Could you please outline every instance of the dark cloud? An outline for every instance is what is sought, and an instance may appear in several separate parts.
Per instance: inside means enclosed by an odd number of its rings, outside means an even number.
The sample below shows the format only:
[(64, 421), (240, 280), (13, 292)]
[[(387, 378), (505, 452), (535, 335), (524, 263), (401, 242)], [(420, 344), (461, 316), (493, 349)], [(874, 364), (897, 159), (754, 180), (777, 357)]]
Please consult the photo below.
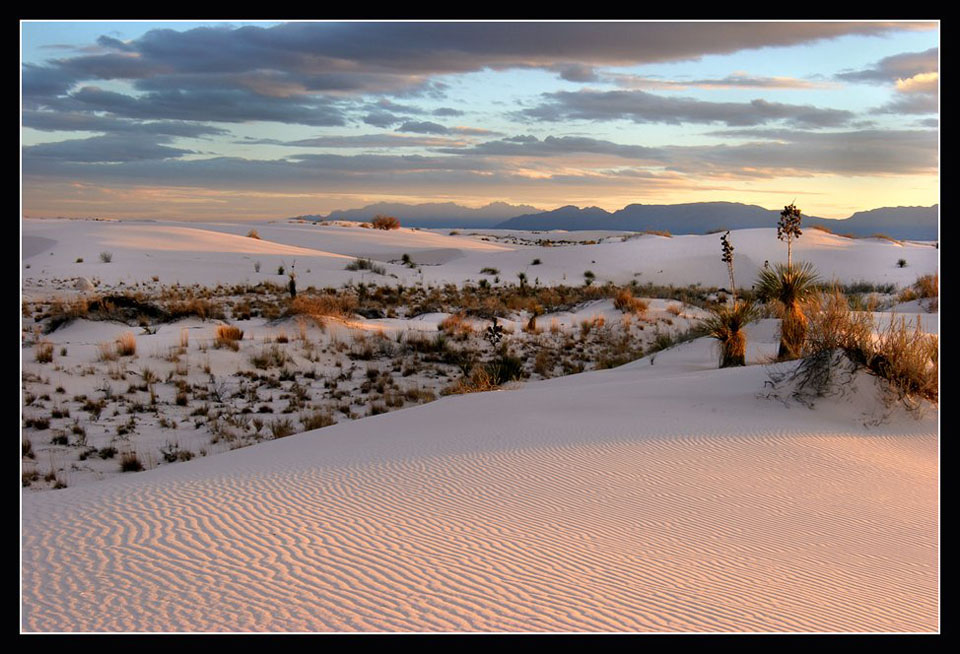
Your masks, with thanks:
[(197, 90), (188, 92), (177, 90), (148, 93), (136, 97), (95, 87), (82, 87), (59, 105), (73, 110), (104, 111), (127, 118), (230, 122), (271, 121), (319, 126), (344, 125), (345, 121), (342, 109), (332, 103), (322, 100), (300, 101), (259, 95), (241, 90)]
[(771, 77), (751, 75), (744, 73), (734, 73), (721, 78), (705, 78), (686, 80), (676, 80), (625, 74), (606, 74), (602, 76), (603, 81), (612, 82), (622, 87), (631, 88), (683, 89), (691, 87), (706, 89), (747, 88), (772, 89), (805, 89), (823, 87), (831, 85), (820, 81), (807, 80), (790, 77)]
[(451, 130), (445, 126), (429, 121), (409, 121), (402, 124), (396, 131), (424, 134), (449, 134)]
[(585, 83), (588, 82), (596, 82), (601, 80), (593, 66), (577, 63), (565, 63), (551, 66), (550, 69), (558, 73), (561, 78), (568, 81)]
[(116, 133), (150, 134), (196, 138), (201, 137), (228, 134), (226, 130), (197, 122), (175, 121), (162, 121), (146, 122), (123, 119), (90, 113), (27, 110), (22, 113), (23, 126), (44, 131), (82, 131)]
[(362, 122), (376, 127), (387, 128), (392, 126), (401, 121), (399, 118), (388, 112), (377, 111), (369, 113), (362, 118)]
[(447, 107), (443, 107), (435, 110), (431, 113), (435, 116), (444, 117), (455, 117), (464, 115), (465, 112), (453, 108)]
[(827, 127), (845, 125), (855, 116), (849, 111), (770, 102), (760, 99), (749, 102), (711, 102), (688, 98), (664, 97), (642, 91), (586, 91), (545, 93), (546, 101), (540, 105), (520, 112), (522, 116), (538, 120), (557, 121), (570, 119), (601, 120), (625, 119), (638, 123), (662, 123), (673, 124), (696, 123), (723, 123), (730, 126), (749, 126), (778, 121), (801, 127)]
[(325, 136), (289, 141), (282, 141), (274, 139), (249, 139), (242, 142), (249, 144), (266, 144), (296, 147), (356, 148), (432, 147), (452, 146), (462, 142), (455, 139), (433, 136), (407, 136), (386, 133), (388, 134), (372, 134), (341, 136)]
[(149, 160), (171, 159), (194, 153), (193, 151), (170, 147), (159, 144), (157, 140), (148, 136), (116, 135), (108, 135), (82, 139), (40, 144), (23, 148), (23, 157), (25, 168), (28, 162), (46, 163), (51, 161), (89, 163), (122, 163)]
[(906, 114), (934, 114), (939, 112), (939, 100), (937, 94), (906, 94), (884, 105), (873, 110), (873, 113)]
[(899, 54), (882, 59), (870, 68), (842, 73), (835, 75), (839, 79), (851, 82), (880, 83), (892, 83), (900, 79), (906, 79), (924, 73), (935, 72), (939, 70), (939, 52), (937, 47), (921, 52)]
[(606, 155), (641, 160), (662, 159), (662, 149), (618, 144), (608, 141), (579, 137), (557, 137), (549, 136), (542, 140), (529, 136), (516, 136), (496, 141), (491, 141), (468, 148), (444, 148), (436, 151), (451, 154), (466, 154), (490, 156), (529, 157), (560, 156), (584, 153)]

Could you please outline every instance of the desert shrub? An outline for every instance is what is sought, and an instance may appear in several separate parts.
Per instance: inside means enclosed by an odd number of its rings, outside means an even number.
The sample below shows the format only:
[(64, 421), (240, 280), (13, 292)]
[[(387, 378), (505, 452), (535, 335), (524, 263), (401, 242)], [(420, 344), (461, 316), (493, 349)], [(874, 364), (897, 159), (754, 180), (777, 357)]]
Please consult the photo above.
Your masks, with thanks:
[(39, 341), (35, 347), (35, 360), (39, 363), (47, 363), (52, 362), (53, 358), (54, 344), (48, 341)]
[(358, 258), (346, 265), (345, 269), (350, 271), (369, 270), (369, 271), (379, 275), (386, 275), (386, 269), (382, 266), (375, 263), (370, 259), (364, 258)]
[(357, 302), (355, 298), (348, 295), (326, 294), (307, 294), (301, 293), (291, 302), (288, 312), (292, 315), (303, 315), (314, 319), (317, 324), (323, 326), (323, 319), (327, 317), (337, 317), (342, 318), (353, 314), (357, 307)]
[(132, 356), (136, 354), (137, 346), (135, 335), (131, 332), (125, 332), (119, 336), (116, 342), (116, 351), (119, 356)]
[(483, 366), (475, 366), (471, 371), (469, 375), (464, 375), (454, 383), (441, 391), (441, 395), (463, 394), (479, 392), (485, 392), (498, 389), (498, 385), (494, 383), (493, 379), (489, 371)]
[(440, 330), (454, 337), (465, 338), (472, 334), (474, 330), (471, 324), (467, 319), (465, 313), (461, 313), (453, 314), (444, 319), (438, 326)]
[(642, 314), (647, 311), (649, 304), (645, 301), (636, 297), (627, 289), (621, 289), (614, 298), (614, 307), (624, 313), (631, 313)]
[(308, 431), (323, 428), (336, 424), (336, 421), (330, 413), (326, 412), (315, 411), (314, 413), (301, 415), (300, 421), (305, 431)]
[(239, 341), (243, 339), (244, 332), (236, 326), (230, 325), (219, 325), (216, 330), (214, 343), (216, 348), (227, 348), (235, 351), (239, 351)]
[(144, 470), (144, 467), (135, 452), (129, 451), (121, 454), (120, 467), (121, 472), (135, 472)]
[(370, 225), (374, 228), (384, 230), (390, 230), (399, 229), (401, 225), (399, 220), (395, 217), (378, 214), (370, 221)]
[(919, 399), (938, 402), (939, 363), (938, 336), (924, 333), (918, 320), (913, 329), (909, 328), (905, 318), (892, 319), (886, 328), (876, 334), (870, 314), (849, 311), (849, 305), (841, 293), (835, 291), (818, 297), (808, 304), (809, 326), (804, 358), (795, 369), (774, 377), (774, 382), (788, 380), (794, 383), (793, 397), (808, 404), (815, 398), (834, 393), (843, 393), (846, 381), (858, 369), (865, 369), (868, 373), (884, 380), (886, 393), (911, 408), (919, 406)]
[(928, 274), (918, 278), (914, 284), (918, 297), (923, 298), (933, 298), (938, 297), (939, 292), (938, 287), (938, 274)]
[(491, 267), (485, 267), (480, 270), (481, 275), (482, 274), (495, 275), (499, 275), (500, 272), (499, 269)]
[(274, 439), (284, 438), (293, 434), (297, 432), (296, 431), (291, 420), (287, 418), (278, 418), (270, 423), (270, 430)]
[(896, 264), (898, 268), (903, 268), (907, 266), (907, 260), (902, 258), (898, 259)]
[(732, 305), (727, 304), (717, 305), (710, 310), (710, 316), (702, 321), (701, 328), (711, 337), (717, 340), (720, 345), (720, 368), (745, 365), (745, 353), (746, 345), (745, 326), (758, 317), (758, 312), (756, 307), (752, 302), (740, 301)]
[(104, 263), (108, 263), (112, 262), (113, 256), (111, 252), (107, 251), (102, 251), (99, 256), (100, 260)]
[(260, 240), (261, 238), (257, 230), (256, 229), (252, 229), (247, 233), (247, 237)]

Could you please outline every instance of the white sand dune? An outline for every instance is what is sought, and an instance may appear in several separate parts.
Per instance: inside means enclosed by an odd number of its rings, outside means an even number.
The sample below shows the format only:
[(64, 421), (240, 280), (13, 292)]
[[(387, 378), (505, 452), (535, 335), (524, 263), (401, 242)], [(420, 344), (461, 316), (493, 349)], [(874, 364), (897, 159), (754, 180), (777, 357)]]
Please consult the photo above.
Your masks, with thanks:
[(84, 487), (23, 496), (22, 628), (29, 631), (925, 631), (938, 629), (937, 416), (919, 418), (893, 411), (879, 426), (865, 426), (878, 410), (870, 378), (861, 376), (845, 398), (824, 399), (816, 410), (764, 398), (765, 366), (716, 371), (713, 346), (702, 339), (620, 368), (529, 384), (517, 390), (463, 396)]
[[(578, 233), (531, 233), (526, 244), (489, 241), (485, 234), (518, 235), (508, 231), (463, 232), (457, 235), (410, 229), (384, 231), (345, 225), (265, 224), (204, 224), (30, 220), (23, 220), (25, 257), (29, 251), (30, 278), (39, 282), (83, 276), (109, 284), (149, 281), (155, 274), (164, 283), (251, 283), (286, 280), (276, 272), (281, 264), (287, 272), (295, 263), (299, 286), (337, 286), (350, 282), (407, 283), (461, 283), (499, 277), (502, 283), (516, 283), (518, 273), (524, 273), (531, 284), (583, 284), (585, 271), (594, 272), (596, 282), (723, 285), (728, 276), (720, 255), (719, 235), (660, 236), (607, 233), (608, 238), (599, 244), (544, 247), (531, 244), (538, 238), (586, 239)], [(809, 229), (794, 246), (794, 259), (811, 261), (824, 279), (847, 283), (866, 279), (903, 288), (912, 284), (918, 276), (937, 272), (939, 251), (928, 245), (871, 239), (850, 239)], [(786, 252), (773, 227), (733, 231), (738, 283), (749, 286), (765, 263), (785, 262)], [(344, 269), (354, 256), (379, 260), (387, 275)], [(422, 267), (416, 270), (400, 265), (404, 253)], [(113, 254), (112, 263), (99, 262), (99, 253), (105, 250)], [(258, 230), (261, 240), (246, 237), (251, 228)], [(906, 268), (896, 267), (900, 257), (910, 262)], [(483, 268), (497, 269), (493, 276), (480, 273)], [(262, 262), (261, 272), (255, 272), (254, 262)]]

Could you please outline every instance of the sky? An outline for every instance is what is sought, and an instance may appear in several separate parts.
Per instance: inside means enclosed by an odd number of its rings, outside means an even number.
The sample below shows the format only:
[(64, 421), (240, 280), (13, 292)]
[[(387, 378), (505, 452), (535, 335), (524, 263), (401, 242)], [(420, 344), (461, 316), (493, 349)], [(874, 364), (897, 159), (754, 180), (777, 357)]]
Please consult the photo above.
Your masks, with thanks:
[(273, 219), (359, 207), (376, 202), (455, 202), (472, 208), (499, 201), (551, 209), (570, 204), (615, 210), (632, 203), (740, 202), (778, 209), (794, 201), (806, 214), (835, 218), (882, 206), (928, 206), (939, 202), (939, 24), (926, 22), (143, 22), (22, 22), (21, 27), (21, 208), (23, 217), (84, 217), (213, 220)]

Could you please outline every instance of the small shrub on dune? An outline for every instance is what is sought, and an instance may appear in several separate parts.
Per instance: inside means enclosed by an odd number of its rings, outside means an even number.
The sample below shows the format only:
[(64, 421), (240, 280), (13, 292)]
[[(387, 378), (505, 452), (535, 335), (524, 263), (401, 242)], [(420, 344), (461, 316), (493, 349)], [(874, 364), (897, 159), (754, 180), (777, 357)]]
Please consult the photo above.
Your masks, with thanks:
[(400, 221), (395, 217), (378, 214), (370, 221), (370, 225), (375, 229), (388, 230), (392, 230), (399, 229), (401, 226)]
[(283, 438), (294, 434), (296, 431), (291, 420), (284, 418), (279, 418), (270, 423), (270, 429), (272, 437), (275, 439)]
[(753, 303), (745, 301), (737, 301), (732, 305), (726, 304), (718, 305), (710, 310), (711, 315), (701, 323), (701, 328), (709, 336), (717, 340), (720, 345), (720, 368), (746, 365), (745, 360), (746, 341), (745, 328), (749, 323), (757, 319), (759, 315), (757, 308)]
[(132, 356), (136, 354), (137, 346), (135, 335), (131, 332), (125, 332), (116, 340), (116, 351), (119, 356)]
[(918, 297), (923, 298), (933, 298), (938, 297), (939, 291), (938, 274), (928, 274), (918, 278), (914, 284)]
[(48, 341), (41, 341), (36, 344), (35, 351), (35, 360), (39, 363), (47, 363), (52, 362), (53, 358), (54, 344)]
[(247, 237), (255, 239), (260, 240), (261, 238), (257, 230), (256, 229), (252, 229), (247, 233)]
[(120, 466), (121, 472), (135, 472), (144, 470), (144, 467), (142, 463), (135, 452), (124, 452), (121, 456)]
[(647, 311), (649, 304), (645, 301), (635, 297), (628, 289), (621, 289), (614, 298), (614, 307), (625, 314), (632, 313), (642, 315)]
[(795, 382), (793, 397), (809, 403), (812, 398), (843, 392), (844, 384), (837, 378), (861, 368), (885, 381), (887, 391), (911, 409), (919, 406), (918, 399), (938, 402), (939, 360), (939, 341), (938, 336), (924, 333), (919, 322), (911, 329), (904, 318), (892, 319), (884, 330), (876, 334), (871, 314), (851, 311), (844, 295), (836, 289), (832, 293), (819, 295), (808, 303), (809, 326), (803, 359), (796, 369), (773, 380), (789, 379)]
[(111, 252), (105, 251), (100, 253), (99, 258), (104, 263), (111, 263), (113, 256)]
[(243, 339), (244, 332), (236, 326), (228, 325), (219, 325), (216, 330), (215, 337), (215, 348), (227, 348), (235, 351), (239, 351), (239, 341)]

